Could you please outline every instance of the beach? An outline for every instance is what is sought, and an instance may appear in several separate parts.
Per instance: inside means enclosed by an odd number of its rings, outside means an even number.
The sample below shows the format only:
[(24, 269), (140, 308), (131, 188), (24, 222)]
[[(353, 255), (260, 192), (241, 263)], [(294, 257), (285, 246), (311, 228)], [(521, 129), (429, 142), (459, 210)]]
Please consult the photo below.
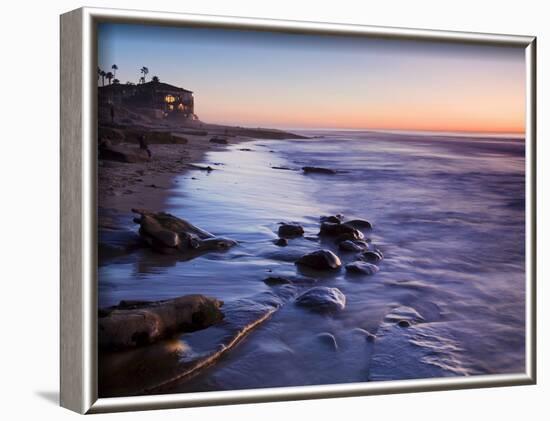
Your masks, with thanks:
[[(524, 144), (522, 139), (484, 136), (337, 131), (299, 131), (300, 138), (271, 140), (237, 136), (224, 144), (212, 144), (207, 136), (187, 136), (187, 144), (151, 145), (152, 162), (100, 167), (100, 176), (106, 177), (105, 190), (100, 193), (100, 258), (98, 296), (100, 309), (116, 305), (123, 300), (165, 300), (184, 295), (200, 294), (223, 301), (224, 321), (198, 331), (179, 334), (149, 346), (100, 354), (100, 385), (104, 396), (204, 391), (510, 373), (524, 370), (524, 212)], [(227, 250), (208, 252), (195, 257), (163, 255), (143, 246), (130, 209), (135, 207), (168, 212), (217, 236), (234, 240), (237, 244)], [(356, 275), (343, 267), (357, 261), (357, 253), (341, 249), (332, 236), (319, 235), (323, 217), (336, 215), (344, 221), (369, 220), (373, 227), (359, 229), (370, 250), (382, 253), (375, 273)], [(336, 270), (318, 270), (295, 264), (305, 255), (319, 249), (331, 251), (343, 264)], [(343, 296), (330, 297), (339, 307), (328, 312), (302, 306), (304, 293), (321, 286), (321, 292), (338, 290)], [(299, 225), (305, 232), (278, 244), (281, 223)], [(304, 172), (303, 167), (326, 169), (334, 172)]]

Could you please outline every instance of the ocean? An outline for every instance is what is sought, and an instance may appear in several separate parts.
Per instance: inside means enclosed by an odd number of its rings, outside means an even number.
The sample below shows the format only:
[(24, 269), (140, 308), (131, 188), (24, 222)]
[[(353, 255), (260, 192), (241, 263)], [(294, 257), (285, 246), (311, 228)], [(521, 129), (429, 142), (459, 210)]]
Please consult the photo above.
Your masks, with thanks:
[[(180, 380), (176, 363), (162, 393), (204, 391), (513, 373), (525, 370), (525, 139), (501, 136), (318, 130), (299, 132), (311, 138), (296, 140), (255, 140), (208, 153), (204, 163), (215, 169), (210, 172), (192, 170), (179, 176), (165, 209), (214, 234), (236, 240), (238, 245), (224, 253), (209, 253), (189, 261), (143, 251), (99, 267), (99, 307), (117, 304), (121, 300), (157, 300), (198, 293), (224, 300), (231, 329), (221, 326), (179, 336), (178, 361), (187, 363), (213, 353), (230, 332), (241, 332), (240, 340), (208, 366)], [(299, 257), (316, 249), (332, 249), (345, 264), (356, 260), (356, 253), (341, 252), (331, 239), (318, 237), (321, 216), (342, 214), (346, 220), (359, 218), (371, 221), (374, 229), (364, 231), (372, 249), (379, 249), (384, 255), (377, 274), (355, 277), (345, 271), (305, 272), (294, 264)], [(262, 281), (269, 276), (309, 276), (319, 285), (337, 288), (346, 296), (346, 308), (336, 313), (321, 313), (296, 305), (295, 298), (312, 286), (305, 284), (270, 286)], [(304, 226), (305, 236), (291, 240), (285, 248), (274, 244), (280, 222), (295, 222)], [(334, 169), (336, 174), (303, 174), (304, 165)], [(259, 324), (253, 323), (266, 307), (270, 315)], [(395, 324), (396, 317), (411, 320), (410, 327)]]

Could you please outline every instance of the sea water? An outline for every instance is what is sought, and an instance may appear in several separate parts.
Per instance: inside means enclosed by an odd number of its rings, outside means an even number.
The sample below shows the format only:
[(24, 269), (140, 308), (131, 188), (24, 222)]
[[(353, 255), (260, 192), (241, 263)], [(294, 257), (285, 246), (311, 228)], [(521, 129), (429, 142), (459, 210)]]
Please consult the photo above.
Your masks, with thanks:
[[(204, 163), (215, 169), (210, 172), (193, 170), (180, 176), (165, 209), (212, 233), (238, 241), (238, 245), (226, 253), (210, 253), (188, 261), (147, 253), (99, 267), (99, 306), (113, 305), (124, 299), (157, 300), (195, 293), (216, 297), (229, 303), (276, 290), (262, 281), (269, 276), (297, 276), (301, 271), (294, 263), (301, 255), (323, 247), (337, 253), (344, 264), (356, 260), (355, 253), (342, 253), (331, 240), (319, 238), (320, 216), (342, 214), (345, 219), (363, 218), (371, 221), (375, 228), (364, 232), (372, 247), (381, 250), (384, 256), (379, 272), (371, 276), (352, 276), (344, 270), (314, 274), (318, 285), (338, 288), (347, 297), (345, 310), (327, 315), (299, 307), (290, 299), (214, 364), (193, 377), (172, 384), (170, 392), (183, 392), (305, 385), (524, 372), (525, 354), (525, 151), (523, 139), (510, 137), (347, 131), (306, 131), (307, 140), (255, 140), (208, 153)], [(297, 222), (305, 228), (305, 237), (290, 240), (288, 247), (275, 246), (279, 222)], [(399, 327), (390, 316), (397, 312), (419, 315), (410, 327)], [(300, 169), (306, 165), (334, 169), (336, 174), (304, 174)], [(375, 340), (366, 340), (366, 332), (376, 336)], [(328, 332), (335, 341), (325, 341)]]

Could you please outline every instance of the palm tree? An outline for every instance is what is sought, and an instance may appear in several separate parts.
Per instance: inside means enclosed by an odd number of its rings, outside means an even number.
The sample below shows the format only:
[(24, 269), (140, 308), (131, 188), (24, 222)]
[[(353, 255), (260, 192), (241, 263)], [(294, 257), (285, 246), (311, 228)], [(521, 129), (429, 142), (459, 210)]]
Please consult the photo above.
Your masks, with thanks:
[(158, 83), (159, 81), (160, 83), (160, 78), (159, 80), (158, 76), (153, 76), (152, 78), (152, 82)]
[(109, 81), (109, 84), (111, 84), (111, 80), (114, 78), (114, 74), (112, 72), (108, 72), (105, 74), (105, 78)]
[(100, 75), (102, 79), (102, 86), (104, 86), (104, 82), (106, 74), (106, 72), (102, 70), (100, 71)]
[(145, 79), (142, 75), (142, 77), (140, 77), (139, 82), (141, 84), (145, 83)]
[(116, 77), (116, 71), (118, 70), (118, 66), (115, 64), (114, 63), (111, 67), (111, 68), (113, 71), (114, 77)]
[(141, 72), (143, 75), (143, 79), (142, 77), (143, 83), (145, 83), (146, 77), (149, 72), (149, 69), (147, 67), (143, 66), (140, 70), (140, 74)]
[(97, 70), (98, 80), (98, 82), (101, 76), (101, 73), (102, 71), (98, 65)]

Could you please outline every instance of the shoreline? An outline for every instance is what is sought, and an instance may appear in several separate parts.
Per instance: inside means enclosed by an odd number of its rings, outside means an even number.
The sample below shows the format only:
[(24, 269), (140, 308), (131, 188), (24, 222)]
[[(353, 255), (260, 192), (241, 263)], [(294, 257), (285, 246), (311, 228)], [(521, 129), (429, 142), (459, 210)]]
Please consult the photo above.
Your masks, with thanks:
[[(211, 151), (222, 150), (230, 146), (261, 139), (269, 139), (304, 138), (293, 133), (276, 130), (202, 124), (196, 127), (176, 126), (147, 126), (147, 130), (165, 132), (175, 138), (184, 139), (182, 143), (152, 143), (147, 146), (153, 155), (148, 162), (129, 163), (98, 159), (98, 181), (97, 185), (98, 209), (98, 229), (119, 229), (109, 215), (113, 213), (131, 215), (131, 208), (145, 208), (152, 211), (165, 211), (170, 190), (176, 186), (178, 177), (186, 174), (194, 165), (201, 166), (205, 163), (206, 154)], [(212, 142), (211, 139), (220, 136), (226, 139), (225, 143)], [(135, 127), (144, 127), (136, 124), (124, 127), (131, 130)], [(190, 134), (198, 130), (203, 130), (203, 134)]]

